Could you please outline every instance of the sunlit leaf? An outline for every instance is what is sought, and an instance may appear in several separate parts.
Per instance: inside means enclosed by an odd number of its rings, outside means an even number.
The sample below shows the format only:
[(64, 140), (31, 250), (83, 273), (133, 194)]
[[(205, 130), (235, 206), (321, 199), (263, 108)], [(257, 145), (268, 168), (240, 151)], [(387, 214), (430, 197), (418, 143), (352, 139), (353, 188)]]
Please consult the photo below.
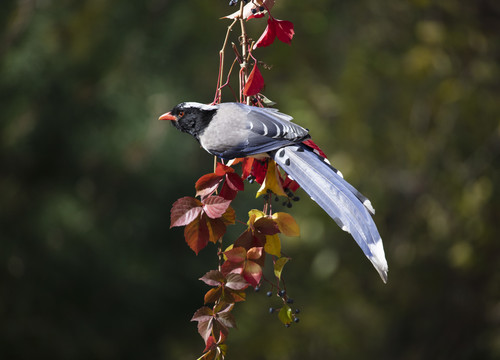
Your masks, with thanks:
[(240, 176), (235, 173), (229, 173), (227, 174), (226, 175), (226, 182), (231, 189), (237, 191), (243, 191), (244, 189), (244, 185), (243, 181)]
[(217, 286), (224, 282), (226, 279), (222, 273), (220, 271), (216, 270), (212, 270), (208, 272), (202, 277), (199, 280), (203, 281), (206, 284), (210, 286)]
[(213, 288), (211, 289), (205, 294), (204, 299), (204, 304), (210, 303), (214, 303), (221, 297), (222, 293), (222, 287), (216, 287), (218, 288)]
[(263, 76), (258, 68), (257, 63), (255, 63), (253, 68), (248, 78), (244, 88), (243, 93), (246, 96), (250, 96), (255, 95), (261, 91), (265, 85)]
[(209, 232), (205, 221), (199, 221), (202, 219), (198, 218), (186, 226), (184, 230), (184, 234), (185, 240), (191, 249), (197, 254), (208, 244), (209, 238)]
[(228, 274), (227, 277), (225, 286), (233, 290), (242, 290), (247, 288), (248, 284), (242, 276), (238, 274)]
[(269, 190), (275, 194), (281, 196), (286, 196), (286, 195), (282, 187), (281, 182), (279, 178), (278, 172), (275, 161), (270, 160), (268, 163), (268, 166), (265, 179), (264, 180), (261, 187), (258, 191), (256, 197), (258, 197), (261, 195), (266, 194)]
[(171, 209), (171, 223), (170, 228), (178, 226), (183, 226), (187, 225), (195, 220), (200, 214), (202, 210), (202, 203), (198, 200), (192, 197), (184, 197), (177, 200), (173, 205)]
[(272, 44), (274, 41), (276, 37), (276, 24), (270, 16), (267, 21), (268, 23), (264, 31), (260, 37), (257, 41), (254, 46), (254, 49), (261, 47), (266, 47)]
[(290, 44), (292, 39), (294, 35), (294, 27), (293, 23), (289, 21), (283, 20), (274, 19), (276, 36), (277, 36), (279, 40), (285, 43)]
[(300, 228), (295, 220), (290, 214), (282, 212), (277, 212), (272, 215), (272, 217), (276, 222), (279, 228), (280, 232), (288, 236), (300, 236)]
[(212, 194), (216, 190), (223, 178), (223, 177), (219, 176), (214, 173), (210, 173), (205, 175), (198, 179), (195, 185), (196, 192), (196, 196), (204, 197)]
[(286, 325), (291, 323), (293, 320), (292, 314), (292, 310), (286, 303), (281, 309), (278, 314), (278, 317), (282, 323)]
[(224, 254), (227, 258), (227, 261), (235, 263), (240, 263), (244, 261), (246, 259), (247, 255), (247, 250), (242, 247), (236, 247), (224, 252)]
[(226, 211), (230, 205), (231, 201), (219, 196), (211, 196), (203, 200), (203, 209), (208, 217), (213, 219), (220, 218)]
[(266, 238), (266, 242), (264, 248), (265, 252), (271, 255), (280, 256), (281, 256), (281, 244), (280, 239), (278, 234), (273, 234), (275, 235), (267, 235)]
[(291, 259), (287, 257), (282, 257), (278, 259), (277, 259), (274, 264), (274, 274), (279, 280), (281, 277), (281, 275), (284, 265)]
[(205, 220), (206, 222), (207, 227), (209, 236), (209, 241), (213, 243), (215, 243), (225, 234), (226, 230), (226, 226), (224, 222), (219, 218), (217, 219), (213, 219), (209, 218), (204, 214), (201, 221)]

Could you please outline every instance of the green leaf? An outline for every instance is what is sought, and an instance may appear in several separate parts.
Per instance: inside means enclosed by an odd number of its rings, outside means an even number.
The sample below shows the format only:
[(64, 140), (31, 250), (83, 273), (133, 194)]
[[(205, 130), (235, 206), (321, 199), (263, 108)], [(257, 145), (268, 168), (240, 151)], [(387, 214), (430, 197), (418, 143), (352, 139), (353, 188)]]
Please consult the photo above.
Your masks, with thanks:
[(278, 317), (281, 322), (286, 325), (291, 323), (293, 321), (292, 314), (292, 310), (289, 306), (285, 304), (281, 309), (279, 313), (278, 312)]

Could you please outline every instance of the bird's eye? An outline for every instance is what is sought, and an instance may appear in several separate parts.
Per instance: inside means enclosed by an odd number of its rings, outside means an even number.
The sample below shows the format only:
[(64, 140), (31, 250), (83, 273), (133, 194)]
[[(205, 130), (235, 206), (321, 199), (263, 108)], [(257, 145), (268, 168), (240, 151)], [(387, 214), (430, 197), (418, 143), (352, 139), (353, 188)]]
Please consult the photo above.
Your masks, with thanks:
[(180, 111), (178, 114), (178, 117), (183, 117), (184, 115), (184, 111)]

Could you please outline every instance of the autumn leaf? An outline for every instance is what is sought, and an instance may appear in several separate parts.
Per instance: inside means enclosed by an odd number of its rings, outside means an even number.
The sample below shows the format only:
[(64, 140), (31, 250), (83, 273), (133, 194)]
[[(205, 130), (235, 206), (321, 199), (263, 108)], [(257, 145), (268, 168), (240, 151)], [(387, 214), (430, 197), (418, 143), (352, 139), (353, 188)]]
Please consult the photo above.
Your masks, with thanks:
[(283, 20), (274, 19), (276, 36), (277, 36), (279, 40), (285, 43), (290, 44), (292, 39), (294, 35), (294, 28), (293, 23), (289, 21)]
[(266, 47), (272, 44), (277, 36), (280, 41), (290, 45), (294, 35), (294, 27), (293, 23), (289, 21), (276, 19), (270, 16), (266, 28), (261, 36), (254, 45), (254, 49), (261, 47)]
[(276, 25), (274, 21), (273, 22), (273, 18), (269, 17), (267, 26), (260, 38), (257, 41), (254, 46), (254, 49), (261, 47), (266, 47), (270, 45), (274, 42), (274, 40), (276, 37)]
[(265, 252), (271, 255), (280, 256), (281, 256), (281, 243), (278, 234), (273, 234), (275, 235), (270, 235), (266, 236), (266, 242), (264, 248)]
[(264, 80), (260, 71), (258, 68), (257, 64), (254, 64), (254, 66), (249, 76), (244, 88), (243, 93), (246, 96), (250, 96), (255, 95), (261, 91), (263, 89), (264, 85)]
[(275, 194), (281, 196), (286, 196), (281, 184), (281, 179), (280, 181), (278, 172), (276, 164), (273, 160), (269, 160), (267, 169), (266, 176), (260, 188), (257, 193), (256, 197), (259, 197), (261, 195), (266, 194), (268, 190), (272, 191)]
[(193, 221), (199, 216), (202, 211), (202, 203), (198, 200), (194, 198), (190, 197), (184, 197), (179, 199), (172, 205), (171, 214), (171, 223), (170, 228), (178, 226), (183, 226), (187, 225)]
[(225, 198), (218, 196), (211, 196), (203, 199), (203, 209), (207, 216), (213, 219), (220, 218), (225, 213), (229, 206), (232, 200), (223, 199)]
[(205, 175), (198, 179), (199, 180), (195, 183), (196, 195), (202, 198), (212, 194), (216, 190), (220, 183), (223, 179), (223, 177), (218, 175), (214, 173), (210, 173)]
[(278, 225), (280, 232), (287, 236), (300, 236), (300, 229), (294, 218), (290, 214), (282, 212), (277, 212), (272, 215), (272, 217)]
[(210, 237), (209, 231), (207, 226), (207, 222), (200, 217), (198, 217), (193, 221), (186, 226), (184, 230), (184, 234), (185, 240), (189, 247), (198, 255), (199, 251), (201, 251), (208, 244)]
[(281, 279), (281, 275), (284, 265), (291, 259), (287, 257), (281, 257), (274, 262), (274, 276), (275, 274), (276, 278)]
[(263, 247), (257, 247), (251, 248), (247, 251), (244, 247), (236, 247), (224, 252), (227, 259), (222, 266), (222, 271), (225, 275), (230, 273), (239, 274), (251, 285), (255, 287), (259, 284), (262, 276), (262, 267), (258, 262), (263, 261)]
[(203, 218), (206, 222), (210, 242), (215, 243), (225, 234), (226, 230), (226, 226), (222, 220), (218, 218), (219, 219), (214, 219), (208, 218), (204, 213)]

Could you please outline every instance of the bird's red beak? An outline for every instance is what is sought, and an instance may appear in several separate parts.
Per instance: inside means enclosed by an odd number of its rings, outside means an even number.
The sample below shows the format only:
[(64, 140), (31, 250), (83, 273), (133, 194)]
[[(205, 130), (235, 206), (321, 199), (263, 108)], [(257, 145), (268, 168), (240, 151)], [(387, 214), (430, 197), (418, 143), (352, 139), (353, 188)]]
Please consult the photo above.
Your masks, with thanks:
[(159, 117), (159, 120), (166, 120), (177, 121), (177, 118), (174, 116), (169, 112), (168, 112), (164, 114)]

